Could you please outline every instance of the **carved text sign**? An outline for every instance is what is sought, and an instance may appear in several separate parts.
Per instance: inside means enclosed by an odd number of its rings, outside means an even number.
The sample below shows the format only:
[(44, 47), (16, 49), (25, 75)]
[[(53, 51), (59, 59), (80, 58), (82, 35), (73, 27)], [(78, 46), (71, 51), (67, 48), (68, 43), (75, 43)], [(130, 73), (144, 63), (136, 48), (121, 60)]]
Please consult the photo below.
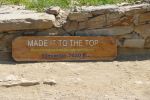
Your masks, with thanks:
[(111, 37), (83, 37), (69, 36), (65, 37), (55, 36), (23, 36), (25, 37), (20, 37), (14, 40), (12, 44), (12, 54), (13, 58), (17, 61), (78, 61), (97, 60), (113, 60), (117, 55), (117, 51), (116, 40)]

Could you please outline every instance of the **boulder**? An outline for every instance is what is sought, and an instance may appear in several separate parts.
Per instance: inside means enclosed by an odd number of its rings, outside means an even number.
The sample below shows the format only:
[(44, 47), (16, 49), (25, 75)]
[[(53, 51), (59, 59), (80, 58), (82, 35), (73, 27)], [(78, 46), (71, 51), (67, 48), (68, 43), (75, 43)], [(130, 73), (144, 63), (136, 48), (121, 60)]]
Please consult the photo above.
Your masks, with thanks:
[(145, 38), (149, 37), (150, 35), (150, 24), (146, 24), (144, 25), (140, 25), (135, 27), (134, 31), (138, 33)]
[(10, 34), (6, 33), (3, 33), (3, 38), (0, 39), (0, 50), (6, 52), (11, 51), (12, 43), (13, 39), (14, 39), (22, 34), (16, 33), (12, 33), (14, 34), (8, 33)]
[(130, 48), (144, 48), (145, 40), (143, 39), (126, 39), (124, 42), (123, 47)]
[(77, 12), (72, 12), (74, 13), (70, 13), (68, 16), (68, 19), (72, 21), (76, 21), (81, 22), (79, 21), (84, 21), (88, 20), (88, 18), (92, 17), (92, 14), (91, 13), (87, 13), (81, 12), (83, 13)]
[(61, 27), (66, 23), (69, 12), (69, 11), (60, 10), (59, 14), (56, 16), (56, 20), (57, 24), (56, 22), (57, 25), (55, 26), (60, 27)]
[(118, 8), (118, 6), (114, 5), (103, 5), (101, 6), (87, 6), (89, 7), (85, 6), (81, 7), (81, 11), (84, 12), (89, 12), (94, 16), (102, 15), (108, 13), (115, 12)]
[(2, 33), (0, 33), (0, 39), (5, 35)]
[(95, 29), (89, 30), (77, 31), (76, 34), (78, 36), (109, 36), (122, 35), (130, 33), (133, 31), (133, 27), (131, 26), (121, 26), (123, 27), (118, 26), (118, 27), (107, 28), (103, 29)]
[(11, 55), (12, 55), (11, 52), (7, 52), (3, 51), (0, 50), (0, 62), (4, 63), (2, 62), (5, 61), (13, 61)]
[(0, 8), (0, 14), (18, 14), (16, 13), (24, 14), (31, 13), (35, 13), (36, 11), (27, 10), (26, 11), (25, 6), (9, 5), (1, 5)]
[(150, 37), (147, 37), (145, 43), (145, 48), (150, 48)]
[(57, 82), (54, 80), (44, 80), (43, 83), (44, 84), (54, 86), (52, 85), (56, 85)]
[(18, 82), (9, 82), (11, 83), (6, 83), (2, 84), (2, 86), (7, 88), (12, 87), (18, 86), (19, 85)]
[(4, 32), (16, 30), (28, 30), (33, 29), (31, 30), (38, 29), (48, 29), (54, 26), (55, 18), (55, 16), (54, 15), (50, 15), (43, 13), (33, 13), (29, 14), (0, 14), (0, 32)]
[(128, 34), (116, 36), (117, 39), (142, 39), (142, 36), (141, 36), (135, 32), (133, 32)]
[(62, 36), (66, 33), (65, 32), (62, 28), (51, 28), (51, 29), (40, 31), (35, 34), (38, 36)]
[(124, 16), (124, 14), (122, 13), (114, 13), (110, 14), (107, 14), (107, 25), (110, 26), (128, 26), (132, 24), (133, 22), (133, 17), (131, 16)]
[(122, 8), (122, 6), (118, 9), (122, 12), (126, 14), (124, 15), (132, 16), (136, 14), (144, 13), (148, 11), (148, 6), (149, 8), (150, 4), (137, 4), (135, 5), (123, 6)]
[(14, 81), (18, 81), (19, 80), (18, 76), (16, 76), (11, 74), (7, 76), (3, 79), (3, 82)]
[[(90, 29), (102, 28), (102, 27), (106, 26), (106, 16), (105, 15), (101, 15), (101, 16), (94, 17), (88, 20), (88, 21), (83, 22), (81, 23), (85, 25), (85, 28)], [(81, 26), (81, 25), (80, 24), (80, 26)]]
[(67, 23), (63, 25), (64, 30), (67, 32), (72, 32), (77, 30), (78, 28), (78, 22), (74, 21), (70, 22), (67, 22)]
[(55, 15), (56, 16), (60, 13), (61, 9), (61, 8), (57, 6), (57, 7), (48, 8), (46, 11), (46, 13)]
[(21, 79), (19, 83), (17, 84), (20, 86), (30, 86), (39, 85), (41, 83), (39, 81), (33, 80)]
[(142, 14), (139, 16), (139, 23), (143, 23), (148, 22), (150, 21), (150, 12)]
[(88, 21), (88, 28), (101, 28), (101, 27), (106, 25), (106, 16), (104, 15), (100, 15), (102, 16), (99, 16), (92, 18)]

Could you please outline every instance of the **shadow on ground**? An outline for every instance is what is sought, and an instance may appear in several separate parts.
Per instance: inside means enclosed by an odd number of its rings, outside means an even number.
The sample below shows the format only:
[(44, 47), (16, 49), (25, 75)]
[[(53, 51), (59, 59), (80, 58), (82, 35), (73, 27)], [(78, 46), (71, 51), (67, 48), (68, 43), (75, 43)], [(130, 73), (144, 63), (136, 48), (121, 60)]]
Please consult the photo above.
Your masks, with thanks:
[[(113, 61), (125, 62), (128, 61), (137, 61), (150, 60), (150, 54), (147, 54), (143, 55), (131, 55), (133, 56), (129, 55), (119, 56), (115, 59)], [(29, 64), (34, 63), (32, 64), (37, 63), (41, 63), (39, 62), (17, 62), (13, 60), (9, 61), (0, 61), (0, 64), (8, 64), (12, 65), (19, 64)], [(92, 62), (113, 62), (111, 61), (63, 61), (66, 62), (75, 63), (73, 62), (77, 63), (81, 63)], [(50, 63), (53, 61), (48, 62)], [(55, 61), (58, 62), (60, 61)]]
[(139, 55), (125, 56), (121, 56), (117, 57), (118, 58), (114, 60), (116, 61), (121, 61), (119, 62), (130, 61), (137, 61), (150, 60), (150, 54), (146, 55)]

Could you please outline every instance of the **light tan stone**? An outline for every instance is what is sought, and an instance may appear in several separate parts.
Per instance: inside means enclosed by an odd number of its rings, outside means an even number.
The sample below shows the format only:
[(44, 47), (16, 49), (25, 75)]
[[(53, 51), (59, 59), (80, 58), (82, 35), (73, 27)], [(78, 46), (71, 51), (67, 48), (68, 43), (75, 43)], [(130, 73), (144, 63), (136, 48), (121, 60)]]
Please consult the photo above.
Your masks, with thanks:
[(147, 6), (150, 6), (149, 4), (139, 4), (135, 5), (131, 5), (122, 7), (122, 6), (119, 8), (122, 13), (123, 11), (126, 15), (131, 16), (132, 16), (138, 13), (139, 15), (139, 13), (143, 13), (147, 12)]
[(91, 13), (95, 16), (102, 15), (107, 13), (116, 11), (118, 8), (118, 6), (114, 5), (103, 5), (99, 6), (90, 6), (86, 7), (86, 6), (81, 7), (82, 11), (83, 12), (87, 12)]
[(143, 39), (126, 39), (124, 42), (124, 43), (123, 47), (130, 48), (144, 48), (145, 40)]
[(145, 38), (149, 37), (150, 35), (150, 24), (146, 24), (144, 25), (140, 25), (135, 27), (134, 31), (138, 33)]
[(61, 8), (57, 6), (57, 7), (48, 8), (46, 11), (46, 13), (55, 15), (56, 17), (60, 12)]
[(39, 85), (41, 83), (39, 81), (35, 80), (33, 80), (21, 79), (19, 83), (17, 84), (20, 86), (30, 86)]
[(30, 14), (0, 14), (0, 32), (10, 31), (17, 30), (28, 30), (33, 29), (31, 30), (36, 29), (48, 29), (52, 27), (53, 25), (54, 27), (55, 17), (54, 15), (50, 15), (43, 13), (32, 13)]
[(72, 14), (71, 12), (68, 16), (68, 19), (72, 21), (80, 21), (78, 22), (83, 21), (89, 20), (87, 19), (93, 16), (92, 15), (91, 13), (87, 13), (81, 12), (83, 13), (77, 12), (73, 12)]
[(14, 81), (18, 81), (19, 80), (18, 76), (11, 74), (3, 78), (3, 82)]

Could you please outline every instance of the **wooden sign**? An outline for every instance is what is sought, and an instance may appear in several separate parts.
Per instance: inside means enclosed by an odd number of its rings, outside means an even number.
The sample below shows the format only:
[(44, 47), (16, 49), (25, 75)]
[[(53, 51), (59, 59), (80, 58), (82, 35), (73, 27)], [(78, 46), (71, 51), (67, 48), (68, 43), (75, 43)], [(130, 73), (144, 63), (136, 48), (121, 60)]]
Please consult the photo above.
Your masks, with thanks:
[(15, 39), (12, 44), (12, 54), (13, 58), (17, 61), (73, 61), (92, 60), (113, 60), (117, 55), (117, 49), (116, 40), (111, 37), (89, 37), (69, 36), (65, 37), (61, 36), (27, 36), (23, 37), (20, 37)]

